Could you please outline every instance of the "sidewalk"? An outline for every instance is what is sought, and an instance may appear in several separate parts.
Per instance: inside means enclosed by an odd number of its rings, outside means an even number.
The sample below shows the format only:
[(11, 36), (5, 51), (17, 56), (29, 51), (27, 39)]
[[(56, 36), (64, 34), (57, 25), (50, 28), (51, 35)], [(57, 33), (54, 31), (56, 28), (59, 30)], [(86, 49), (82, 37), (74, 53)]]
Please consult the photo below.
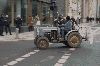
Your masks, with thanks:
[(0, 36), (0, 41), (13, 41), (26, 40), (33, 40), (34, 38), (34, 31), (30, 32), (27, 32), (21, 33), (20, 32), (19, 37), (20, 38), (16, 39), (16, 34), (17, 33), (13, 32), (12, 35), (11, 35), (7, 34), (9, 35), (5, 35), (5, 32), (4, 35), (6, 36)]
[(99, 25), (95, 22), (90, 22), (88, 23), (81, 23), (80, 26), (88, 26), (86, 27), (90, 26), (88, 27), (93, 27), (97, 25)]
[[(14, 32), (13, 31), (12, 35), (7, 35), (4, 33), (5, 36), (0, 36), (0, 41), (13, 41), (26, 40), (34, 40), (34, 31), (30, 32), (26, 32), (22, 33), (19, 34), (19, 39), (16, 39), (16, 33)], [(83, 26), (82, 30), (81, 28), (80, 30), (80, 34), (83, 36), (85, 36), (86, 32), (87, 29), (88, 33), (91, 33), (98, 31), (100, 32), (100, 28), (96, 27), (96, 28), (92, 26), (98, 25), (99, 24), (87, 23), (82, 23), (78, 26)], [(86, 27), (88, 28), (85, 28)], [(97, 33), (98, 33), (99, 32), (97, 32)]]

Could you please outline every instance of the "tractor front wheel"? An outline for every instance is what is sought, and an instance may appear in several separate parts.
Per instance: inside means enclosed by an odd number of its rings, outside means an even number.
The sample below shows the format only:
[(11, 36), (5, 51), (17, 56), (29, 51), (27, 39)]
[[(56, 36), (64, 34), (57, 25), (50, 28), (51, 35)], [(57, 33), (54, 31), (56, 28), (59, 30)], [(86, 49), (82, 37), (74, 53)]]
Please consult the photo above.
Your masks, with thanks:
[(37, 47), (40, 49), (47, 49), (49, 47), (49, 43), (48, 38), (44, 37), (41, 37), (37, 39)]

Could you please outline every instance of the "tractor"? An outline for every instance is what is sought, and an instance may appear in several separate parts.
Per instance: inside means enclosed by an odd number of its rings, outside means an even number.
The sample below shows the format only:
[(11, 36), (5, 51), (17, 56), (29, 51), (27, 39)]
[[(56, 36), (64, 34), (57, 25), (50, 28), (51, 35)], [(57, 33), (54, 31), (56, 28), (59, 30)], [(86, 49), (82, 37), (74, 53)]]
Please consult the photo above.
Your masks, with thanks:
[(60, 32), (60, 28), (57, 26), (55, 27), (49, 24), (44, 24), (40, 26), (35, 26), (34, 29), (34, 37), (35, 35), (34, 44), (35, 44), (37, 48), (42, 49), (47, 49), (49, 47), (49, 43), (54, 43), (59, 44), (57, 43), (62, 43), (68, 46), (69, 47), (74, 48), (79, 47), (82, 41), (82, 37), (79, 32), (78, 30), (72, 30), (65, 34), (63, 38), (61, 36)]

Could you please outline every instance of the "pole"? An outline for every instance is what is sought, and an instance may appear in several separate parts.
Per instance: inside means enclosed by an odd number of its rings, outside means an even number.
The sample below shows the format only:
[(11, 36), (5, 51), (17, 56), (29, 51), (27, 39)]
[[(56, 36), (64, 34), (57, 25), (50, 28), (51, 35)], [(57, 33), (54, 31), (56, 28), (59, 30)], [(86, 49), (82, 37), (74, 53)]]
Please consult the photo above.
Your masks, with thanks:
[(82, 23), (85, 22), (85, 0), (81, 0), (81, 21)]
[(11, 24), (13, 27), (14, 23), (14, 6), (15, 0), (11, 0), (11, 20), (12, 22)]
[(98, 18), (98, 0), (96, 0), (96, 18)]

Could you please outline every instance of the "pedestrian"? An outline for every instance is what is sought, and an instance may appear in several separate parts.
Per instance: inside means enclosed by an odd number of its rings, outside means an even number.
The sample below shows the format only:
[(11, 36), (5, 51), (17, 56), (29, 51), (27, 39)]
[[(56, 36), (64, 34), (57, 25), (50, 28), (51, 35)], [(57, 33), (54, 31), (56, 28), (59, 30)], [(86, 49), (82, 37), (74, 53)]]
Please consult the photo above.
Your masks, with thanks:
[(29, 32), (33, 30), (33, 20), (32, 16), (29, 16), (28, 19), (28, 28)]
[(92, 17), (90, 17), (90, 22), (92, 22)]
[[(70, 16), (67, 16), (65, 21), (64, 28), (61, 33), (62, 33), (63, 38), (68, 32), (72, 30), (72, 22), (70, 18)], [(64, 39), (65, 39), (65, 38), (64, 37)]]
[(21, 28), (23, 20), (22, 19), (20, 16), (21, 15), (18, 15), (15, 21), (16, 27), (17, 28), (19, 29), (19, 33), (21, 33)]
[(87, 19), (87, 23), (89, 23), (89, 17), (87, 15), (86, 21)]
[(10, 28), (11, 21), (10, 23), (9, 19), (7, 14), (4, 18), (4, 22), (6, 35), (7, 35), (8, 31), (10, 35), (12, 35), (11, 30), (11, 26)]
[(0, 20), (0, 36), (5, 36), (3, 35), (4, 25), (4, 15), (1, 15)]
[(100, 22), (100, 17), (99, 19), (99, 24)]

